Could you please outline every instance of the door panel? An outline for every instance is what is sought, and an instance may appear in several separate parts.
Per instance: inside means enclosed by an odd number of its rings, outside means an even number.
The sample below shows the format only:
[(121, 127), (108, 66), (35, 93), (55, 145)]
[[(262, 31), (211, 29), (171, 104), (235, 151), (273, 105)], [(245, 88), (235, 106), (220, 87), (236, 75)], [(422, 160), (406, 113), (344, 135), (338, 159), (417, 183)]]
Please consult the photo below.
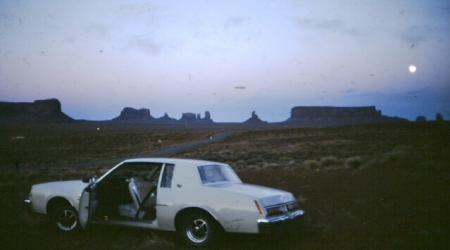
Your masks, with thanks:
[(82, 194), (80, 198), (79, 207), (79, 221), (82, 228), (86, 228), (86, 226), (89, 221), (89, 207), (90, 193), (85, 189)]
[(91, 221), (93, 217), (93, 213), (94, 213), (97, 206), (96, 193), (91, 187), (87, 187), (83, 192), (80, 198), (79, 209), (79, 221), (82, 228), (86, 228), (87, 224)]

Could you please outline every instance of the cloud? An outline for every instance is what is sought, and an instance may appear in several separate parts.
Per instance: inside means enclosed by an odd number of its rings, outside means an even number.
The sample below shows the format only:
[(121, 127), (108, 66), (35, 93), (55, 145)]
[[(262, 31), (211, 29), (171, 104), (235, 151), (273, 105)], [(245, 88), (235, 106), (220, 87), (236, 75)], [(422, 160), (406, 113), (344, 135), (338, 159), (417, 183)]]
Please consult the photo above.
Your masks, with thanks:
[(70, 36), (63, 38), (62, 41), (64, 43), (72, 43), (76, 42), (79, 38), (77, 36), (71, 35)]
[(121, 4), (117, 10), (119, 14), (124, 15), (132, 16), (141, 15), (148, 15), (150, 14), (159, 8), (155, 3), (150, 2), (146, 2), (142, 3), (129, 1), (130, 2), (124, 3), (126, 4)]
[(110, 36), (110, 29), (108, 26), (100, 24), (89, 24), (91, 25), (84, 26), (83, 29), (87, 35), (96, 37), (105, 38), (109, 38)]
[(399, 35), (400, 39), (411, 46), (413, 48), (427, 41), (435, 39), (439, 36), (449, 34), (450, 30), (448, 26), (426, 25), (412, 25), (402, 30)]
[(418, 46), (420, 42), (421, 43), (428, 40), (429, 34), (430, 36), (431, 28), (428, 26), (410, 26), (402, 31), (400, 34), (400, 38), (405, 42), (412, 45), (412, 47)]
[(422, 89), (418, 89), (407, 91), (406, 90), (405, 94), (411, 96), (416, 96), (420, 94), (424, 93), (428, 90), (425, 88), (420, 88)]
[(142, 36), (134, 36), (131, 41), (131, 46), (133, 46), (141, 50), (150, 55), (156, 55), (161, 53), (162, 47), (161, 45), (157, 43), (152, 39), (148, 37)]
[(330, 32), (339, 33), (352, 36), (357, 36), (362, 34), (359, 30), (353, 27), (349, 27), (343, 20), (337, 19), (317, 19), (303, 18), (299, 18), (295, 21), (299, 26), (303, 28), (317, 30)]
[(237, 17), (233, 17), (228, 19), (227, 19), (224, 25), (224, 30), (225, 30), (238, 27), (245, 23), (246, 22), (250, 20), (249, 18)]
[(352, 94), (356, 92), (358, 90), (354, 88), (350, 88), (343, 91), (345, 92), (343, 93), (348, 94)]

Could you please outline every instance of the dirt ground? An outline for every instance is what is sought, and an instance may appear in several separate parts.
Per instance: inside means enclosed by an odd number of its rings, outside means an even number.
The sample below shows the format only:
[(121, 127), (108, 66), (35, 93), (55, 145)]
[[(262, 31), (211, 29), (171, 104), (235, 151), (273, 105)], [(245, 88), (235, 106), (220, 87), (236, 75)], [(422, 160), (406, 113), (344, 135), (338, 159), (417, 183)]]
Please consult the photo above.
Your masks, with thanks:
[[(179, 155), (179, 157), (198, 158), (227, 162), (236, 170), (243, 181), (288, 190), (295, 195), (306, 212), (305, 221), (288, 232), (268, 237), (248, 235), (226, 235), (216, 248), (221, 249), (450, 249), (450, 243), (450, 166), (450, 124), (425, 124), (402, 123), (334, 128), (306, 129), (281, 129), (245, 132), (223, 142), (210, 145)], [(0, 127), (0, 195), (0, 249), (185, 249), (176, 242), (172, 233), (114, 227), (94, 227), (86, 232), (69, 235), (58, 234), (46, 223), (46, 219), (27, 213), (21, 202), (28, 192), (31, 184), (51, 180), (79, 178), (88, 175), (99, 174), (108, 168), (95, 166), (78, 169), (58, 167), (59, 163), (87, 160), (95, 161), (111, 154), (123, 156), (138, 154), (149, 149), (159, 138), (176, 143), (209, 136), (212, 131), (190, 130), (154, 130), (140, 126), (123, 128), (109, 127), (99, 140), (96, 127), (87, 126), (83, 127), (57, 127), (52, 129), (33, 127)], [(21, 145), (11, 146), (22, 133), (26, 136)], [(53, 158), (65, 150), (71, 153)], [(16, 159), (22, 159), (18, 167), (14, 163)], [(27, 138), (33, 141), (27, 144)]]

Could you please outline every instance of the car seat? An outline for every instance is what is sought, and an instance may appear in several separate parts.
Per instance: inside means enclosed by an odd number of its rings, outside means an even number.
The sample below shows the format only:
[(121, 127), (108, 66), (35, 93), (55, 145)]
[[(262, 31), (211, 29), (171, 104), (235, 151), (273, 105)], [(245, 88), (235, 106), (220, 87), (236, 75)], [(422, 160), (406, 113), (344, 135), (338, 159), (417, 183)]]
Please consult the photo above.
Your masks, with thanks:
[[(138, 189), (137, 186), (135, 178), (131, 178), (130, 177), (128, 186), (130, 195), (132, 198), (133, 203), (123, 204), (119, 205), (119, 214), (122, 216), (134, 219), (135, 218), (136, 218), (137, 211), (138, 211), (143, 198), (142, 198)], [(145, 212), (140, 210), (139, 214), (138, 219), (142, 219), (145, 214)]]

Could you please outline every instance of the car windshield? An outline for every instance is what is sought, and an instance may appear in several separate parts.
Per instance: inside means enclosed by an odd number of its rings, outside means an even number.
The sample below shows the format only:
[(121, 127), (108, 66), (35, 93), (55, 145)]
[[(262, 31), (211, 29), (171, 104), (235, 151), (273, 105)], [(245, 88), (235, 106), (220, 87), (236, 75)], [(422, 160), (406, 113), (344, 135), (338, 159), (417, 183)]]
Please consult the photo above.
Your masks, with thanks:
[(235, 173), (229, 166), (223, 165), (206, 165), (204, 166), (199, 166), (198, 169), (201, 180), (203, 184), (219, 183), (224, 182), (232, 182), (236, 183), (237, 182), (242, 182), (239, 178)]

